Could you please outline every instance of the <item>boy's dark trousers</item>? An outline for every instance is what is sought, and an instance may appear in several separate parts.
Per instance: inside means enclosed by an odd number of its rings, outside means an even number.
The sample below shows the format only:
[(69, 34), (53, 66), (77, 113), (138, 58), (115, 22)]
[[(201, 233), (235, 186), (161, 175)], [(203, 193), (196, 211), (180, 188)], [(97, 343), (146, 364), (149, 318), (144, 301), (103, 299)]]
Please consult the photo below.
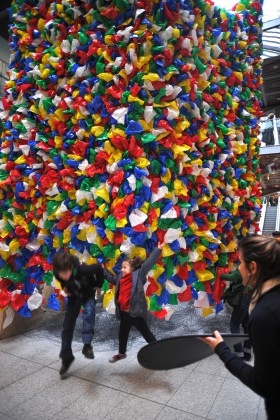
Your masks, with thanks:
[(80, 299), (73, 297), (69, 297), (66, 309), (66, 312), (63, 324), (62, 337), (62, 342), (61, 349), (59, 357), (63, 360), (70, 360), (73, 358), (72, 345), (73, 336), (77, 318), (80, 312), (81, 307), (81, 303)]
[(141, 333), (145, 340), (149, 343), (157, 341), (155, 337), (149, 328), (145, 319), (141, 317), (133, 317), (129, 315), (129, 313), (121, 311), (120, 315), (121, 315), (120, 327), (119, 334), (119, 354), (125, 354), (126, 352), (128, 338), (130, 329), (133, 326)]

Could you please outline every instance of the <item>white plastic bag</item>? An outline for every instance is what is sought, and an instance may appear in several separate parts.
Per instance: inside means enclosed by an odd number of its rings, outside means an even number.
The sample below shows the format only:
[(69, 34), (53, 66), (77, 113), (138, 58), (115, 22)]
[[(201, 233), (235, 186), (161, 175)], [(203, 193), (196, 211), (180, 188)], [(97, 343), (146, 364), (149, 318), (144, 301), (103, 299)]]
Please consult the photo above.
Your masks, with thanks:
[(37, 309), (41, 306), (43, 300), (43, 296), (41, 295), (37, 289), (35, 289), (33, 294), (28, 298), (27, 303), (28, 308), (32, 311), (32, 310)]

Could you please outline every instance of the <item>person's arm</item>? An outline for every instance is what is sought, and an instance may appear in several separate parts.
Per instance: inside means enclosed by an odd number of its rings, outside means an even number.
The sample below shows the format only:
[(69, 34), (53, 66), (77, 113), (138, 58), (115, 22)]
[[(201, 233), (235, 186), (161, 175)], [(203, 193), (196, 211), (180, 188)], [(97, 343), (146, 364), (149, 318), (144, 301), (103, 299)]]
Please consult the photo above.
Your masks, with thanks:
[(104, 273), (103, 268), (101, 264), (92, 264), (88, 265), (84, 263), (79, 267), (79, 271), (88, 278), (92, 279), (93, 283), (93, 288), (101, 288), (104, 281)]
[(67, 286), (67, 282), (63, 281), (59, 276), (57, 272), (54, 271), (53, 274), (55, 278), (60, 285), (62, 290), (65, 294), (67, 296), (72, 296), (72, 295)]
[(226, 343), (222, 341), (215, 347), (214, 351), (224, 363), (227, 369), (243, 383), (256, 393), (264, 397), (260, 385), (256, 380), (254, 373), (254, 368), (243, 361), (239, 356), (234, 353), (232, 353), (230, 349)]
[(112, 273), (107, 269), (104, 266), (103, 271), (104, 269), (104, 275), (106, 280), (110, 283), (114, 285), (116, 285), (117, 281), (119, 276), (116, 275)]
[(202, 341), (209, 345), (224, 363), (227, 369), (235, 376), (239, 379), (247, 386), (255, 392), (262, 396), (261, 391), (259, 386), (255, 386), (252, 380), (252, 373), (254, 368), (246, 363), (238, 356), (234, 353), (232, 353), (228, 345), (224, 341), (222, 337), (218, 331), (214, 331), (214, 337), (198, 338)]
[(230, 273), (225, 273), (220, 276), (221, 280), (223, 280), (235, 283), (237, 282), (241, 282), (242, 280), (242, 278), (238, 269), (234, 270), (229, 272)]
[(141, 267), (141, 271), (143, 271), (144, 275), (147, 275), (154, 265), (158, 260), (162, 252), (162, 249), (165, 243), (166, 242), (161, 242), (163, 243), (159, 243), (157, 247), (153, 249), (153, 250), (149, 256), (146, 260), (142, 265)]
[(71, 283), (68, 281), (64, 281), (60, 279), (60, 280), (56, 278), (56, 280), (60, 283), (61, 287), (62, 290), (67, 297), (75, 296), (75, 287), (71, 281)]
[(277, 370), (274, 365), (279, 356), (279, 351), (278, 344), (271, 341), (275, 335), (274, 327), (269, 326), (269, 323), (261, 316), (253, 320), (250, 325), (251, 338), (254, 345), (255, 364), (253, 367), (244, 362), (241, 358), (234, 354), (223, 340), (218, 331), (214, 332), (215, 337), (208, 337), (202, 340), (210, 346), (224, 363), (227, 369), (253, 391), (264, 398), (269, 398), (273, 396), (277, 393), (277, 383), (279, 379), (275, 377)]

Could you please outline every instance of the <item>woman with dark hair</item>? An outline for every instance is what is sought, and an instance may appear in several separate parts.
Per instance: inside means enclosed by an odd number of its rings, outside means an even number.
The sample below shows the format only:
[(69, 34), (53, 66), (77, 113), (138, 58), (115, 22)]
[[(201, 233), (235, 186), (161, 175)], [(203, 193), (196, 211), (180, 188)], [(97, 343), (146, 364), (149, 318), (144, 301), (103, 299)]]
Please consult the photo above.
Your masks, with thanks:
[(119, 340), (119, 353), (110, 358), (108, 362), (113, 363), (125, 358), (128, 338), (131, 327), (134, 326), (141, 333), (145, 340), (149, 343), (157, 340), (149, 328), (145, 319), (147, 312), (147, 303), (144, 290), (144, 285), (146, 282), (148, 273), (160, 257), (164, 243), (160, 243), (151, 253), (147, 260), (143, 262), (140, 258), (136, 257), (132, 259), (127, 258), (122, 262), (121, 273), (118, 277), (104, 267), (104, 273), (105, 277), (108, 281), (116, 286), (115, 300), (116, 310), (116, 317), (120, 319)]
[(252, 297), (249, 309), (249, 336), (251, 340), (255, 358), (254, 366), (248, 365), (231, 351), (222, 338), (218, 331), (214, 331), (214, 337), (208, 337), (202, 340), (210, 346), (218, 355), (230, 372), (256, 393), (265, 399), (265, 403), (268, 420), (280, 420), (279, 388), (280, 376), (280, 264), (280, 237), (275, 238), (258, 235), (243, 238), (239, 245), (239, 257), (240, 261), (239, 270), (242, 276), (243, 285), (252, 288)]

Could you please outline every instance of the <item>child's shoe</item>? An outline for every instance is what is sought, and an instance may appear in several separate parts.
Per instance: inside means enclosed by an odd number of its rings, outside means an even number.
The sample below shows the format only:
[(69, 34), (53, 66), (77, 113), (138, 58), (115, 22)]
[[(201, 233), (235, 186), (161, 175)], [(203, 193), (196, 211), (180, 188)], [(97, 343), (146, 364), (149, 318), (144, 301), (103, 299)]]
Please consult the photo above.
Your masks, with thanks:
[(111, 363), (114, 363), (122, 359), (126, 358), (126, 354), (117, 354), (115, 355), (109, 359), (110, 364)]

